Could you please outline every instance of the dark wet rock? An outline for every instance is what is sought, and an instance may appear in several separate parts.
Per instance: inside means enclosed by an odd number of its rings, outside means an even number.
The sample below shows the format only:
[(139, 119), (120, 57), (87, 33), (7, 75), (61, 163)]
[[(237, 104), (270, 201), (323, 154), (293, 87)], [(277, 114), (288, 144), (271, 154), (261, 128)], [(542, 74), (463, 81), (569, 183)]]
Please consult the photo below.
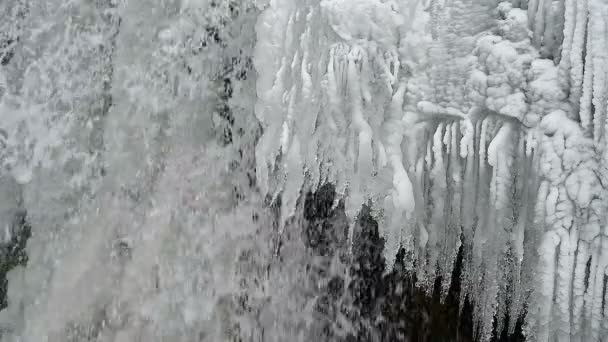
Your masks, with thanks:
[(26, 219), (26, 212), (22, 210), (16, 213), (12, 220), (12, 225), (11, 229), (13, 233), (9, 241), (4, 241), (0, 246), (0, 310), (1, 310), (7, 307), (7, 297), (8, 283), (7, 274), (9, 271), (17, 266), (22, 266), (26, 264), (28, 260), (27, 254), (25, 249), (27, 241), (31, 236), (31, 228)]
[(0, 291), (0, 310), (7, 307), (7, 289), (8, 285), (7, 274), (9, 271), (17, 266), (26, 264), (28, 259), (25, 248), (27, 240), (31, 237), (31, 227), (27, 221), (27, 212), (23, 208), (21, 187), (12, 177), (4, 176), (0, 178)]

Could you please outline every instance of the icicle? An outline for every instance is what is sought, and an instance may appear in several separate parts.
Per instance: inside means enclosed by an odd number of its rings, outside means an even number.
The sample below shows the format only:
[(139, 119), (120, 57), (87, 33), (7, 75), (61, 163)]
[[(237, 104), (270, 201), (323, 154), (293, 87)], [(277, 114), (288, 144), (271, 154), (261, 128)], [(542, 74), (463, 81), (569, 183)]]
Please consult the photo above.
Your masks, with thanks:
[(336, 52), (337, 46), (333, 45), (331, 48), (329, 54), (329, 59), (327, 67), (327, 75), (329, 99), (330, 103), (335, 106), (334, 103), (339, 98), (338, 93), (338, 82), (335, 67), (337, 63), (336, 58)]
[(445, 145), (446, 149), (446, 153), (448, 156), (451, 152), (451, 137), (452, 133), (453, 123), (449, 123), (446, 125), (446, 129), (443, 136), (442, 141), (443, 145)]
[(592, 60), (593, 84), (593, 98), (592, 103), (594, 111), (593, 113), (594, 139), (596, 144), (604, 140), (605, 129), (608, 124), (606, 121), (606, 105), (608, 101), (608, 24), (606, 20), (608, 13), (608, 5), (602, 4), (598, 1), (594, 1), (590, 7), (590, 26), (588, 39), (592, 43), (587, 51)]
[(556, 64), (558, 64), (561, 62), (562, 52), (562, 46), (564, 42), (565, 17), (566, 13), (566, 0), (558, 0), (557, 5), (556, 13), (551, 17), (552, 21), (551, 26), (555, 28), (552, 30), (552, 37), (551, 41), (552, 45), (551, 50), (551, 54)]
[(349, 197), (351, 197), (350, 202), (355, 206), (350, 209), (360, 206), (363, 202), (364, 180), (371, 176), (373, 164), (372, 161), (372, 138), (373, 132), (370, 126), (364, 117), (363, 110), (361, 83), (361, 77), (358, 69), (365, 59), (364, 55), (365, 53), (361, 47), (354, 46), (351, 51), (348, 57), (348, 77), (347, 81), (349, 96), (352, 122), (357, 131), (358, 151), (356, 164), (356, 174), (355, 178), (351, 184)]
[(575, 239), (578, 239), (577, 229), (574, 225), (570, 234), (563, 228), (558, 228), (557, 232), (560, 238), (560, 242), (557, 269), (556, 295), (555, 303), (557, 307), (556, 314), (556, 318), (558, 341), (568, 341), (570, 336), (570, 315), (571, 297), (570, 299), (574, 263), (575, 249), (572, 244), (572, 239), (571, 234), (576, 236)]
[(294, 124), (294, 113), (296, 110), (296, 91), (297, 89), (295, 85), (293, 85), (287, 95), (289, 100), (286, 112), (286, 116), (284, 120), (282, 125), (282, 129), (280, 141), (280, 149), (282, 154), (287, 154), (289, 147), (290, 138), (293, 133), (292, 131), (292, 127)]
[(294, 44), (294, 25), (296, 14), (297, 13), (293, 12), (289, 15), (285, 29), (285, 34), (283, 43), (283, 47), (284, 51), (282, 52), (286, 55), (289, 55), (290, 51), (290, 50)]
[(584, 64), (582, 52), (585, 48), (585, 39), (587, 32), (587, 17), (588, 13), (587, 6), (588, 0), (578, 0), (577, 4), (574, 34), (572, 41), (572, 45), (570, 59), (571, 70), (570, 75), (571, 94), (570, 99), (575, 110), (579, 108), (579, 103), (582, 91), (583, 72)]
[(546, 16), (550, 13), (546, 13), (547, 9), (550, 5), (552, 1), (548, 0), (536, 0), (537, 6), (535, 15), (535, 19), (532, 21), (533, 25), (533, 42), (534, 46), (540, 49), (542, 42), (542, 38), (544, 34), (545, 26), (545, 22)]
[(430, 177), (432, 181), (432, 186), (430, 194), (433, 208), (432, 208), (429, 228), (429, 240), (430, 248), (429, 252), (428, 269), (429, 273), (434, 275), (438, 260), (441, 247), (440, 243), (444, 241), (445, 231), (445, 221), (444, 212), (445, 208), (446, 176), (446, 168), (444, 162), (443, 145), (444, 123), (440, 122), (433, 136), (432, 149), (433, 163), (430, 172)]
[(580, 342), (582, 330), (582, 318), (584, 305), (585, 281), (585, 276), (587, 265), (589, 258), (588, 249), (589, 247), (587, 242), (580, 240), (577, 246), (576, 263), (574, 267), (574, 272), (572, 284), (571, 317), (572, 326), (571, 331), (572, 335), (577, 337)]
[(311, 101), (312, 91), (313, 86), (312, 83), (312, 77), (309, 71), (309, 53), (305, 52), (301, 63), (301, 67), (302, 89), (302, 96), (305, 103)]
[(512, 124), (507, 122), (503, 124), (494, 138), (490, 143), (487, 150), (488, 156), (488, 164), (496, 168), (499, 166), (499, 154), (505, 147), (508, 143), (511, 133), (513, 129)]
[(392, 90), (392, 85), (397, 84), (399, 71), (401, 65), (397, 51), (393, 50), (388, 50), (385, 55), (385, 63), (390, 66), (388, 75), (389, 77), (390, 87), (388, 88)]
[[(390, 235), (385, 248), (385, 257), (388, 269), (391, 269), (398, 251), (401, 234), (404, 224), (402, 218), (410, 218), (414, 210), (414, 197), (412, 184), (407, 174), (403, 165), (402, 158), (401, 143), (404, 135), (401, 118), (403, 115), (402, 107), (406, 88), (406, 84), (402, 82), (393, 97), (391, 102), (390, 115), (389, 119), (384, 126), (386, 133), (386, 150), (390, 164), (393, 170), (393, 176), (392, 205), (394, 209), (393, 217), (391, 218)], [(412, 233), (406, 233), (406, 238)]]
[(377, 168), (380, 169), (384, 168), (387, 166), (388, 160), (386, 149), (381, 141), (376, 142), (377, 150), (377, 157), (378, 155)]
[[(358, 61), (359, 65), (360, 84), (361, 90), (361, 97), (366, 107), (367, 106), (371, 106), (373, 98), (372, 97), (370, 84), (374, 81), (373, 78), (373, 72), (370, 67), (369, 58), (367, 51), (362, 48), (358, 53), (360, 56)], [(391, 91), (392, 94), (392, 88)]]
[(286, 157), (284, 168), (285, 172), (285, 185), (283, 191), (281, 206), (281, 211), (280, 234), (283, 231), (285, 222), (295, 213), (296, 203), (300, 195), (300, 190), (304, 182), (302, 157), (300, 151), (300, 143), (298, 137), (294, 135), (292, 143)]
[[(423, 176), (424, 182), (422, 182), (423, 186), (423, 191), (428, 191), (426, 186), (428, 185), (428, 178), (430, 178), (429, 174), (433, 164), (433, 152), (434, 140), (429, 140), (426, 145), (425, 162), (426, 168), (424, 169), (425, 173)], [(426, 222), (420, 225), (420, 231), (419, 244), (421, 250), (426, 250), (430, 237), (431, 231), (429, 233), (430, 227), (426, 226)]]
[(349, 54), (350, 48), (347, 44), (343, 43), (337, 43), (332, 47), (333, 53), (333, 57), (334, 65), (333, 65), (338, 92), (338, 94), (345, 95), (347, 94), (348, 67), (349, 63)]
[[(484, 216), (477, 228), (480, 232), (475, 232), (475, 244), (481, 244), (474, 247), (479, 249), (483, 259), (479, 261), (483, 267), (483, 281), (479, 285), (484, 294), (477, 307), (480, 312), (481, 338), (486, 340), (491, 335), (493, 318), (497, 312), (502, 317), (506, 309), (503, 302), (498, 300), (500, 294), (499, 287), (500, 270), (503, 266), (502, 256), (505, 251), (505, 231), (508, 224), (505, 219), (505, 213), (509, 191), (505, 188), (509, 186), (511, 172), (510, 167), (512, 155), (510, 142), (513, 129), (512, 123), (506, 121), (500, 127), (497, 133), (490, 142), (487, 149), (487, 162), (492, 168), (492, 174), (489, 179), (490, 185), (489, 199)], [(498, 323), (498, 327), (502, 327), (502, 323)]]
[(486, 238), (487, 223), (488, 211), (486, 206), (488, 199), (484, 188), (488, 181), (488, 177), (486, 169), (487, 157), (486, 158), (488, 120), (484, 119), (480, 124), (479, 142), (478, 177), (478, 192), (479, 190), (476, 212), (479, 218), (474, 235), (473, 248), (473, 256), (476, 264), (481, 262), (483, 248)]
[(460, 122), (455, 122), (450, 125), (450, 140), (447, 142), (448, 146), (448, 156), (449, 160), (448, 164), (449, 176), (447, 180), (448, 188), (448, 193), (453, 194), (448, 197), (449, 209), (446, 223), (446, 227), (448, 234), (445, 244), (446, 254), (446, 260), (443, 277), (442, 286), (445, 295), (448, 293), (449, 287), (452, 281), (452, 272), (457, 255), (461, 244), (462, 222), (462, 214), (461, 210), (463, 197), (463, 187), (462, 189), (463, 177), (462, 162), (459, 149), (459, 140)]
[(598, 250), (597, 254), (598, 258), (597, 267), (595, 270), (595, 281), (589, 283), (589, 288), (592, 289), (592, 293), (589, 298), (591, 302), (589, 303), (590, 309), (590, 313), (588, 317), (590, 320), (590, 331), (591, 341), (600, 341), (601, 328), (602, 328), (601, 324), (606, 318), (602, 316), (603, 295), (605, 271), (608, 266), (608, 240), (604, 235), (598, 238)]
[[(475, 133), (478, 132), (473, 125), (470, 120), (466, 120), (461, 127), (461, 131), (465, 126), (466, 128), (461, 140), (461, 148), (460, 152), (462, 157), (466, 158), (464, 179), (462, 183), (462, 206), (463, 220), (462, 224), (463, 228), (464, 241), (471, 243), (473, 236), (473, 227), (475, 220), (476, 190), (478, 165), (476, 162), (477, 155), (474, 151)], [(464, 151), (468, 151), (465, 155)]]
[(596, 278), (602, 272), (598, 272), (599, 268), (598, 267), (602, 264), (602, 260), (600, 260), (601, 252), (601, 237), (597, 236), (591, 244), (591, 266), (588, 271), (587, 283), (588, 285), (584, 294), (584, 303), (583, 320), (588, 324), (587, 331), (583, 332), (583, 339), (593, 340), (590, 337), (596, 334), (592, 326), (594, 318), (594, 301), (596, 297), (595, 292), (596, 286)]
[(400, 148), (403, 134), (403, 128), (398, 124), (400, 119), (405, 90), (406, 88), (405, 83), (401, 83), (397, 91), (393, 97), (391, 107), (391, 115), (395, 120), (395, 124), (390, 126), (390, 131), (387, 141), (387, 150), (393, 169), (394, 174), (393, 183), (396, 191), (395, 206), (403, 210), (408, 214), (413, 213), (414, 207), (412, 189), (412, 185), (402, 163), (402, 153)]
[[(521, 204), (518, 204), (519, 212), (511, 234), (511, 239), (514, 262), (516, 267), (516, 272), (520, 268), (524, 252), (523, 247), (524, 233), (527, 213), (528, 193), (525, 186), (525, 180), (528, 174), (527, 164), (527, 159), (525, 156), (520, 158), (517, 164), (519, 167), (515, 172), (523, 177), (517, 177), (517, 182), (515, 185), (516, 192), (519, 193), (524, 192), (521, 195)], [(525, 132), (520, 132), (519, 134), (517, 151), (520, 153), (525, 150)]]
[[(530, 28), (533, 33), (533, 36), (537, 36), (535, 31), (536, 25), (535, 21), (537, 17), (537, 14), (539, 10), (539, 1), (543, 1), (541, 0), (530, 0), (528, 4), (527, 12), (528, 18), (528, 24)], [(536, 44), (536, 39), (532, 41)]]
[(576, 13), (577, 3), (580, 0), (565, 0), (564, 8), (564, 22), (563, 39), (560, 63), (559, 65), (560, 69), (560, 79), (568, 84), (569, 77), (562, 75), (569, 72), (570, 64), (570, 58), (572, 51), (573, 39), (576, 22)]
[(460, 149), (460, 156), (463, 158), (467, 158), (468, 155), (473, 153), (474, 141), (474, 136), (475, 132), (474, 127), (471, 121), (467, 118), (466, 120), (463, 120), (460, 126), (461, 133), (462, 135)]
[(539, 272), (541, 273), (539, 277), (540, 282), (538, 289), (539, 303), (537, 308), (533, 308), (534, 311), (538, 311), (537, 341), (549, 341), (550, 335), (550, 323), (554, 293), (555, 265), (556, 251), (560, 241), (560, 236), (553, 231), (549, 231), (544, 234), (543, 239), (539, 248), (540, 263)]
[[(452, 169), (452, 175), (450, 181), (454, 183), (454, 187), (460, 194), (460, 185), (462, 181), (461, 168), (461, 163), (458, 139), (458, 133), (460, 130), (460, 123), (456, 122), (451, 125), (451, 141), (448, 143), (450, 144), (449, 153), (452, 159), (451, 163)], [(458, 199), (455, 203), (461, 203)]]
[(552, 12), (554, 11), (553, 4), (553, 0), (545, 0), (543, 9), (544, 25), (542, 35), (543, 45), (542, 50), (545, 56), (552, 56), (552, 52), (553, 53), (556, 35), (556, 32), (554, 32), (556, 24), (555, 25), (556, 14)]
[(340, 107), (342, 102), (341, 98), (342, 84), (341, 80), (342, 76), (340, 73), (340, 68), (338, 68), (338, 74), (336, 68), (342, 63), (338, 60), (343, 56), (339, 56), (344, 48), (341, 44), (336, 44), (331, 47), (328, 65), (327, 79), (328, 81), (328, 97), (330, 104), (330, 117), (335, 124), (335, 129), (340, 136), (348, 128)]
[[(592, 41), (594, 36), (590, 30), (587, 36), (587, 43), (585, 47), (586, 51), (583, 80), (582, 87), (582, 93), (580, 98), (579, 113), (581, 124), (586, 134), (590, 136), (593, 136), (592, 126), (594, 119), (592, 112), (593, 87), (594, 69), (593, 63), (594, 61), (592, 52), (594, 48), (591, 46), (596, 44)], [(590, 21), (587, 25), (591, 25)]]
[[(533, 158), (525, 152), (528, 148), (528, 132), (520, 132), (519, 145), (518, 151), (520, 151), (519, 169), (517, 174), (522, 176), (518, 178), (517, 190), (521, 195), (521, 201), (518, 205), (517, 219), (515, 223), (511, 238), (512, 242), (514, 263), (513, 272), (513, 280), (514, 286), (510, 311), (510, 317), (519, 317), (522, 313), (524, 305), (526, 287), (524, 283), (524, 276), (525, 241), (526, 229), (528, 228), (529, 214), (534, 206), (534, 196), (536, 193), (535, 181), (532, 176)], [(517, 320), (511, 319), (509, 322), (509, 333), (512, 334), (515, 330)], [(531, 234), (527, 234), (529, 240)]]
[(531, 130), (529, 130), (526, 134), (526, 145), (525, 154), (527, 157), (531, 157), (535, 148), (536, 148), (536, 141), (535, 132)]
[(451, 221), (450, 212), (452, 201), (454, 198), (454, 192), (451, 186), (453, 182), (451, 178), (450, 168), (452, 167), (451, 162), (451, 143), (452, 139), (451, 136), (454, 123), (448, 123), (447, 122), (442, 140), (442, 149), (445, 149), (445, 167), (442, 176), (442, 181), (445, 183), (443, 204), (444, 208), (440, 224), (439, 229), (443, 231), (443, 237), (441, 240), (441, 249), (442, 251), (439, 266), (440, 275), (442, 276), (442, 295), (445, 296), (449, 288), (449, 283), (447, 280), (452, 270), (451, 263), (452, 257), (453, 239), (451, 225), (456, 223)]

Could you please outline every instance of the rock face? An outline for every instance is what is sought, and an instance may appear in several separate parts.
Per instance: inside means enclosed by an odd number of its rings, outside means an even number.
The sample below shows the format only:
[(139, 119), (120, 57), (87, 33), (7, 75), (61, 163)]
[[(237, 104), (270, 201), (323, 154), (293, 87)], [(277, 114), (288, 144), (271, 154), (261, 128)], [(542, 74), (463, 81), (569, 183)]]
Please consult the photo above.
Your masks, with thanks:
[(27, 240), (31, 235), (31, 228), (27, 222), (26, 212), (23, 206), (21, 189), (15, 180), (9, 177), (2, 177), (0, 181), (0, 226), (2, 229), (2, 239), (0, 243), (0, 310), (5, 309), (7, 305), (7, 289), (8, 283), (7, 276), (7, 272), (17, 266), (24, 266), (27, 262), (27, 255), (25, 251), (25, 247)]

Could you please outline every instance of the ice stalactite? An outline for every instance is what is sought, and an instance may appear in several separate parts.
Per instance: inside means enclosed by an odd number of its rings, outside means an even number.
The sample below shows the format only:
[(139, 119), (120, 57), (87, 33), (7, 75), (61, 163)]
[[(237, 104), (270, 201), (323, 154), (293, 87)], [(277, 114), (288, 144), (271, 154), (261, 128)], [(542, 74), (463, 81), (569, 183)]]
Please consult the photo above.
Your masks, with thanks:
[[(581, 111), (588, 111), (587, 116), (592, 122), (594, 142), (605, 144), (605, 139), (607, 121), (606, 117), (608, 109), (608, 26), (606, 19), (608, 12), (608, 3), (597, 1), (590, 2), (589, 13), (589, 28), (586, 48), (588, 59), (585, 65), (585, 76), (583, 85), (583, 94), (588, 93), (587, 98), (583, 97), (581, 100)], [(589, 130), (589, 123), (584, 127)], [(586, 102), (583, 110), (583, 101)]]
[[(385, 197), (391, 191), (388, 201), (392, 215), (390, 227), (384, 233), (393, 249), (398, 248), (401, 242), (399, 222), (413, 212), (412, 188), (410, 180), (402, 161), (401, 148), (404, 126), (401, 121), (403, 97), (406, 89), (396, 48), (398, 31), (403, 23), (396, 4), (364, 1), (349, 2), (339, 1), (322, 1), (316, 5), (294, 2), (272, 3), (257, 23), (259, 42), (255, 61), (258, 72), (264, 75), (257, 85), (261, 100), (257, 104), (256, 114), (263, 124), (265, 132), (256, 151), (260, 184), (262, 189), (274, 196), (281, 193), (285, 219), (292, 214), (299, 191), (298, 186), (289, 186), (295, 175), (305, 172), (313, 189), (325, 182), (335, 182), (339, 192), (347, 195), (347, 212), (353, 218), (362, 204), (372, 198)], [(302, 150), (293, 152), (303, 161), (298, 172), (296, 168), (274, 170), (275, 161), (280, 154), (289, 153), (275, 145), (280, 140), (282, 146), (299, 141)], [(285, 173), (285, 183), (273, 184), (269, 181), (276, 172)], [(334, 33), (336, 37), (322, 34), (321, 26)], [(283, 22), (270, 22), (272, 17), (283, 18)], [(370, 182), (373, 174), (382, 174), (377, 180)], [(282, 52), (272, 57), (271, 49), (266, 47)], [(303, 179), (296, 182), (302, 185)]]
[[(450, 107), (427, 110), (422, 113), (443, 112), (443, 118), (453, 118), (459, 120), (461, 134), (458, 138), (459, 143), (445, 148), (451, 155), (449, 165), (444, 172), (450, 174), (447, 190), (434, 193), (425, 189), (441, 187), (441, 179), (433, 179), (433, 171), (424, 174), (431, 179), (416, 186), (428, 197), (424, 203), (443, 202), (443, 198), (455, 199), (446, 206), (452, 211), (460, 209), (463, 220), (454, 232), (450, 225), (455, 223), (453, 217), (445, 223), (432, 229), (453, 236), (444, 241), (453, 252), (446, 254), (447, 260), (454, 260), (454, 252), (458, 247), (461, 228), (465, 248), (463, 300), (467, 293), (481, 293), (475, 299), (475, 313), (481, 339), (487, 339), (491, 334), (491, 322), (494, 316), (500, 321), (508, 314), (511, 318), (511, 332), (517, 318), (522, 313), (526, 298), (525, 274), (531, 270), (530, 249), (524, 241), (524, 233), (533, 227), (528, 209), (532, 204), (537, 182), (533, 166), (537, 157), (534, 131), (526, 126), (534, 126), (546, 112), (554, 95), (540, 86), (552, 77), (551, 68), (536, 67), (530, 64), (536, 55), (525, 34), (526, 20), (521, 11), (503, 3), (501, 7), (500, 36), (488, 35), (477, 40), (475, 49), (476, 61), (463, 60), (463, 67), (469, 66), (474, 70), (464, 72), (470, 76), (466, 90), (468, 103), (461, 100), (457, 106), (473, 106), (462, 115)], [(532, 102), (523, 95), (529, 87), (536, 91)], [(426, 154), (426, 164), (436, 162)], [(440, 274), (450, 280), (444, 269)], [(459, 97), (447, 97), (456, 102)], [(450, 173), (460, 166), (460, 172)], [(426, 104), (421, 109), (434, 107)], [(438, 214), (430, 210), (431, 217)]]
[[(424, 195), (426, 203), (433, 204), (440, 203), (445, 209), (437, 214), (433, 205), (429, 209), (429, 222), (436, 222), (433, 226), (427, 224), (429, 239), (423, 247), (430, 253), (427, 260), (437, 260), (436, 254), (440, 253), (442, 262), (437, 264), (429, 263), (427, 267), (433, 271), (437, 265), (444, 282), (444, 292), (450, 283), (449, 271), (461, 241), (461, 233), (465, 247), (465, 277), (463, 295), (470, 293), (480, 293), (475, 299), (479, 323), (491, 322), (497, 308), (496, 303), (499, 296), (505, 298), (512, 294), (498, 292), (503, 268), (508, 267), (503, 261), (510, 249), (523, 260), (523, 232), (528, 225), (526, 209), (529, 205), (528, 195), (515, 183), (521, 181), (510, 172), (512, 168), (524, 169), (523, 178), (535, 179), (528, 166), (529, 158), (525, 157), (525, 135), (520, 135), (513, 122), (487, 117), (475, 124), (474, 136), (480, 137), (473, 142), (477, 149), (463, 159), (458, 152), (460, 145), (455, 138), (447, 139), (451, 134), (460, 137), (457, 130), (451, 129), (448, 134), (443, 135), (444, 139), (433, 142), (443, 149), (450, 162), (444, 163), (443, 155), (438, 159), (437, 151), (424, 158), (431, 171), (427, 173), (426, 180), (417, 187), (431, 189)], [(479, 327), (486, 338), (491, 332), (491, 326), (484, 325)], [(508, 218), (514, 216), (521, 226), (511, 228)], [(509, 308), (501, 301), (500, 310), (504, 315)], [(438, 220), (443, 211), (448, 216)], [(515, 208), (511, 208), (513, 202), (518, 202)], [(448, 128), (458, 125), (452, 122)], [(428, 245), (433, 241), (437, 246)], [(422, 260), (426, 260), (426, 256), (422, 254)], [(533, 180), (529, 186), (534, 187)], [(443, 131), (440, 125), (437, 130)]]
[(567, 57), (562, 57), (562, 61), (569, 70), (570, 90), (569, 99), (574, 108), (575, 117), (580, 117), (584, 126), (587, 119), (584, 112), (576, 113), (579, 108), (581, 95), (582, 95), (583, 71), (586, 61), (584, 52), (586, 48), (586, 42), (588, 15), (588, 0), (582, 1), (574, 1), (571, 6), (575, 6), (575, 10), (567, 13), (571, 15), (564, 18), (566, 23), (571, 22), (574, 27), (571, 46), (569, 43), (570, 50), (564, 50), (571, 54)]

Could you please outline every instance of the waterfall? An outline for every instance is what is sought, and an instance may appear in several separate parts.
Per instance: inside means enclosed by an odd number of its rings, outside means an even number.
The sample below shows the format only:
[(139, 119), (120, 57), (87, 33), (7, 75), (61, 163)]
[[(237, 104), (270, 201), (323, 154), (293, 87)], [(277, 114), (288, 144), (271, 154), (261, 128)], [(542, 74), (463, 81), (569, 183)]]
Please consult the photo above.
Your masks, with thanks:
[(436, 296), (441, 303), (456, 302), (462, 314), (470, 304), (473, 338), (488, 342), (503, 330), (512, 335), (522, 322), (527, 341), (603, 341), (608, 335), (608, 193), (606, 133), (608, 125), (608, 2), (604, 0), (250, 0), (47, 0), (14, 0), (0, 3), (0, 296), (0, 341), (296, 341), (408, 340), (391, 329), (389, 313), (405, 295)]

